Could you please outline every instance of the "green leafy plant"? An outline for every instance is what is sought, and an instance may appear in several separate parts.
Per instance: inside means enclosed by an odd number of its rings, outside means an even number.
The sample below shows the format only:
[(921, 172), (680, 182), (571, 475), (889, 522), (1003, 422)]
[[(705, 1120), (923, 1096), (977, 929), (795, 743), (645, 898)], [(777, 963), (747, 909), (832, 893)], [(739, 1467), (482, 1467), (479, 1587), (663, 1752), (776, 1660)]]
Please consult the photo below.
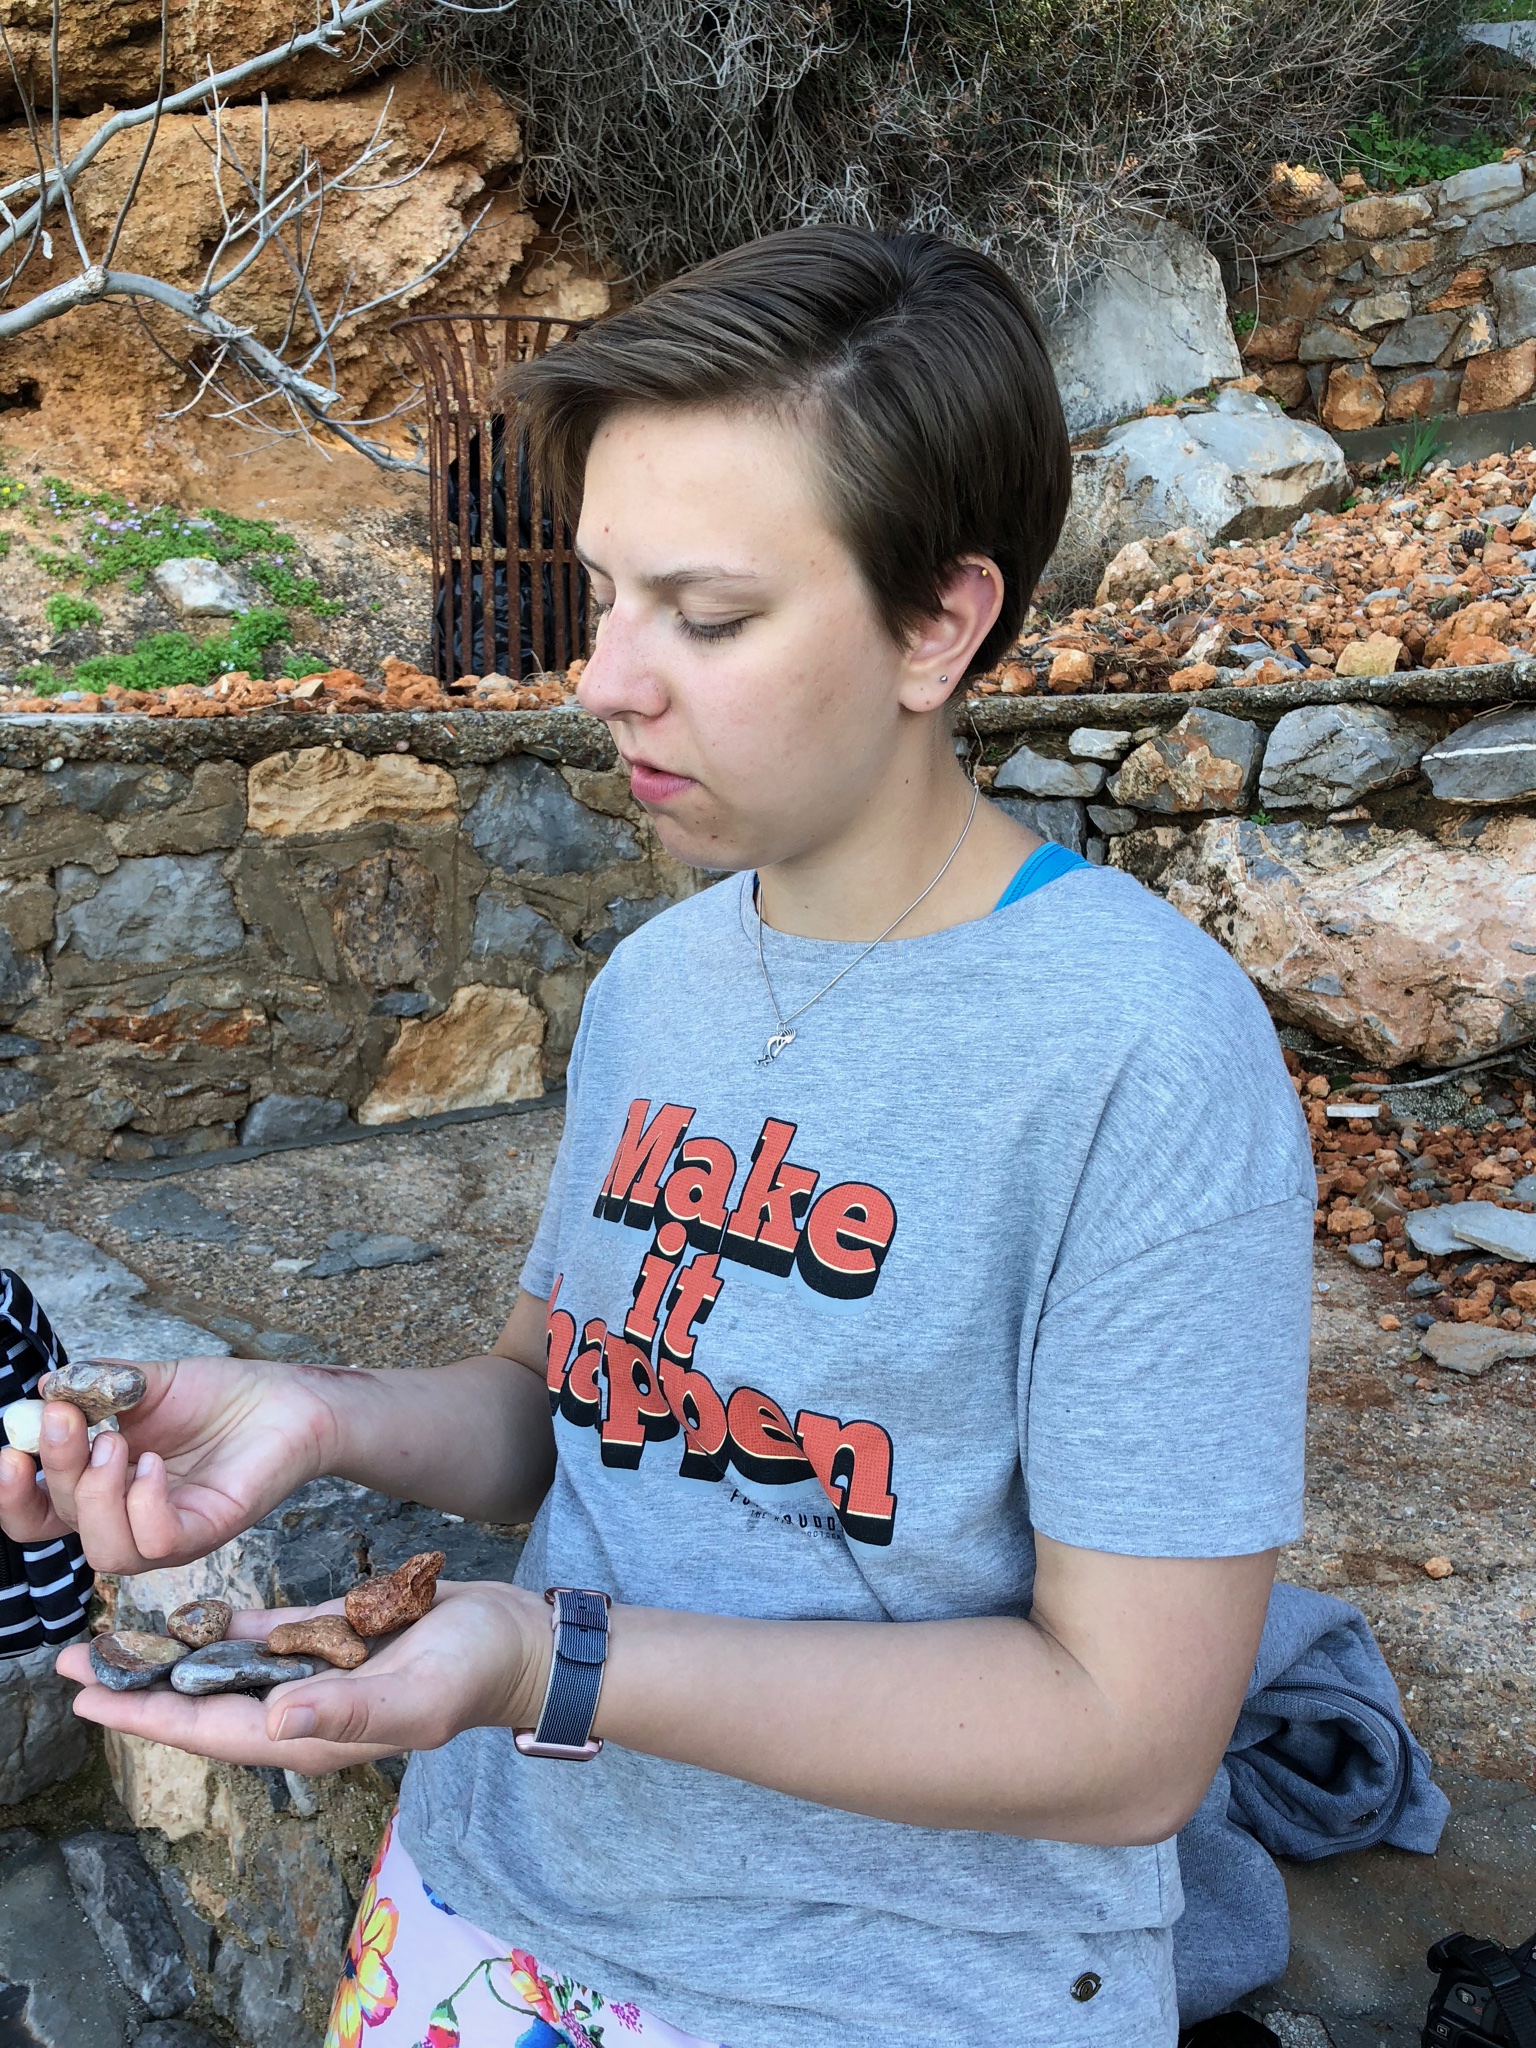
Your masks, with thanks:
[(40, 695), (54, 695), (69, 686), (52, 665), (47, 663), (34, 663), (21, 666), (16, 673), (16, 680), (22, 687)]
[(290, 625), (280, 610), (256, 609), (234, 620), (229, 630), (199, 641), (182, 631), (149, 635), (124, 654), (94, 656), (79, 664), (74, 673), (73, 686), (99, 695), (112, 686), (128, 690), (147, 690), (206, 684), (223, 672), (234, 669), (260, 670), (265, 649), (287, 638)]
[(102, 619), (100, 607), (91, 600), (76, 597), (68, 593), (59, 592), (49, 596), (44, 605), (44, 615), (54, 634), (61, 634), (84, 627), (99, 625)]
[(1272, 821), (1271, 816), (1266, 810), (1256, 810), (1250, 814), (1250, 822), (1259, 826), (1268, 826)]
[(331, 665), (323, 659), (307, 654), (297, 653), (286, 656), (279, 672), (283, 677), (295, 680), (302, 680), (312, 675), (325, 673)]
[(18, 480), (0, 471), (0, 510), (9, 510), (21, 504), (27, 496), (27, 487)]
[(1400, 477), (1404, 481), (1412, 480), (1425, 470), (1439, 455), (1444, 445), (1438, 424), (1432, 421), (1416, 421), (1393, 450), (1398, 459)]
[(1394, 123), (1384, 112), (1377, 110), (1363, 123), (1346, 128), (1347, 145), (1342, 168), (1358, 170), (1373, 187), (1400, 188), (1433, 182), (1500, 159), (1507, 144), (1481, 131), (1456, 144), (1439, 142), (1405, 125)]
[(1231, 325), (1235, 334), (1240, 337), (1245, 337), (1253, 331), (1257, 324), (1257, 314), (1253, 309), (1239, 308), (1231, 312)]

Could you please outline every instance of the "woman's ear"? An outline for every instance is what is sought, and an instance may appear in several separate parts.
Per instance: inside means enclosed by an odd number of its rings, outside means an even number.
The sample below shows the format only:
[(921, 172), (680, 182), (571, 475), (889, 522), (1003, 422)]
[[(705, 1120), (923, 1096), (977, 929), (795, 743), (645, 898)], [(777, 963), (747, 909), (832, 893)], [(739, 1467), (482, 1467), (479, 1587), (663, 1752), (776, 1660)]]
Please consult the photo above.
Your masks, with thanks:
[(900, 699), (904, 708), (915, 713), (930, 713), (940, 708), (954, 693), (976, 651), (993, 627), (1003, 604), (1003, 579), (997, 566), (988, 556), (968, 555), (959, 560), (941, 588), (938, 610), (921, 620), (909, 640), (904, 654)]

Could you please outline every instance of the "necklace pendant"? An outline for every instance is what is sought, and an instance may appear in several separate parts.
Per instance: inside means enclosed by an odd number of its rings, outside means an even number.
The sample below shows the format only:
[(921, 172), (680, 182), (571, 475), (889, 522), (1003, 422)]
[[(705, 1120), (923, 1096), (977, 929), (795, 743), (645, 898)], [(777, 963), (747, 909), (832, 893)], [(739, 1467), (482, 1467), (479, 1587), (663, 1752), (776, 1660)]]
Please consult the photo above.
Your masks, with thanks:
[(797, 1034), (792, 1030), (780, 1030), (769, 1037), (765, 1044), (764, 1050), (754, 1063), (760, 1066), (770, 1066), (787, 1047), (793, 1043)]

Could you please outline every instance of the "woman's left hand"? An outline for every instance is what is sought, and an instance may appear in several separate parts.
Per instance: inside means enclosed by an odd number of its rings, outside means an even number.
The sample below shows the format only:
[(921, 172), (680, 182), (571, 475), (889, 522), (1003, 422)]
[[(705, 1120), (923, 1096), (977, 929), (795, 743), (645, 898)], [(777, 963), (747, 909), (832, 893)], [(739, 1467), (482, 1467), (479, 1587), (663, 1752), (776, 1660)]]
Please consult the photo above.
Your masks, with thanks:
[[(542, 1597), (507, 1583), (439, 1583), (434, 1605), (425, 1617), (383, 1644), (356, 1671), (323, 1668), (315, 1678), (281, 1684), (263, 1699), (237, 1693), (190, 1698), (163, 1684), (138, 1692), (114, 1692), (93, 1681), (87, 1645), (70, 1646), (57, 1659), (60, 1673), (85, 1687), (74, 1702), (77, 1716), (123, 1732), (221, 1760), (319, 1775), (404, 1751), (435, 1749), (472, 1726), (519, 1728), (534, 1725), (543, 1702), (552, 1648), (550, 1609)], [(342, 1602), (316, 1608), (236, 1612), (229, 1637), (263, 1641), (277, 1623), (342, 1612)]]

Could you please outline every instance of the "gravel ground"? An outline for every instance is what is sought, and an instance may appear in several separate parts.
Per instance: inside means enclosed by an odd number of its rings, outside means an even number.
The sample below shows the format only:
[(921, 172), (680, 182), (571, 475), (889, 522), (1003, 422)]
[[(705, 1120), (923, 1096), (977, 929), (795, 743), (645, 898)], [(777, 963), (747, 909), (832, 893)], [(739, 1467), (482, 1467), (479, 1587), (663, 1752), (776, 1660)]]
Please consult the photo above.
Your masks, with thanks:
[[(490, 1345), (509, 1310), (552, 1164), (562, 1117), (554, 1108), (416, 1135), (293, 1152), (153, 1183), (97, 1180), (75, 1172), (12, 1186), (20, 1212), (92, 1238), (151, 1282), (150, 1302), (217, 1329), (243, 1353), (332, 1359), (369, 1367), (434, 1366)], [(1442, 1768), (1536, 1785), (1536, 1541), (1532, 1513), (1536, 1473), (1536, 1369), (1510, 1363), (1473, 1382), (1408, 1359), (1417, 1333), (1381, 1331), (1376, 1318), (1402, 1301), (1389, 1274), (1360, 1272), (1330, 1245), (1318, 1246), (1307, 1535), (1282, 1561), (1282, 1575), (1347, 1597), (1367, 1613), (1402, 1684), (1412, 1723)], [(175, 1187), (234, 1217), (242, 1233), (234, 1248), (131, 1236), (111, 1218), (149, 1186)], [(314, 1258), (336, 1231), (401, 1233), (442, 1247), (441, 1258), (317, 1280), (274, 1270), (274, 1261)], [(1422, 1568), (1432, 1556), (1451, 1560), (1453, 1575), (1434, 1581)]]

